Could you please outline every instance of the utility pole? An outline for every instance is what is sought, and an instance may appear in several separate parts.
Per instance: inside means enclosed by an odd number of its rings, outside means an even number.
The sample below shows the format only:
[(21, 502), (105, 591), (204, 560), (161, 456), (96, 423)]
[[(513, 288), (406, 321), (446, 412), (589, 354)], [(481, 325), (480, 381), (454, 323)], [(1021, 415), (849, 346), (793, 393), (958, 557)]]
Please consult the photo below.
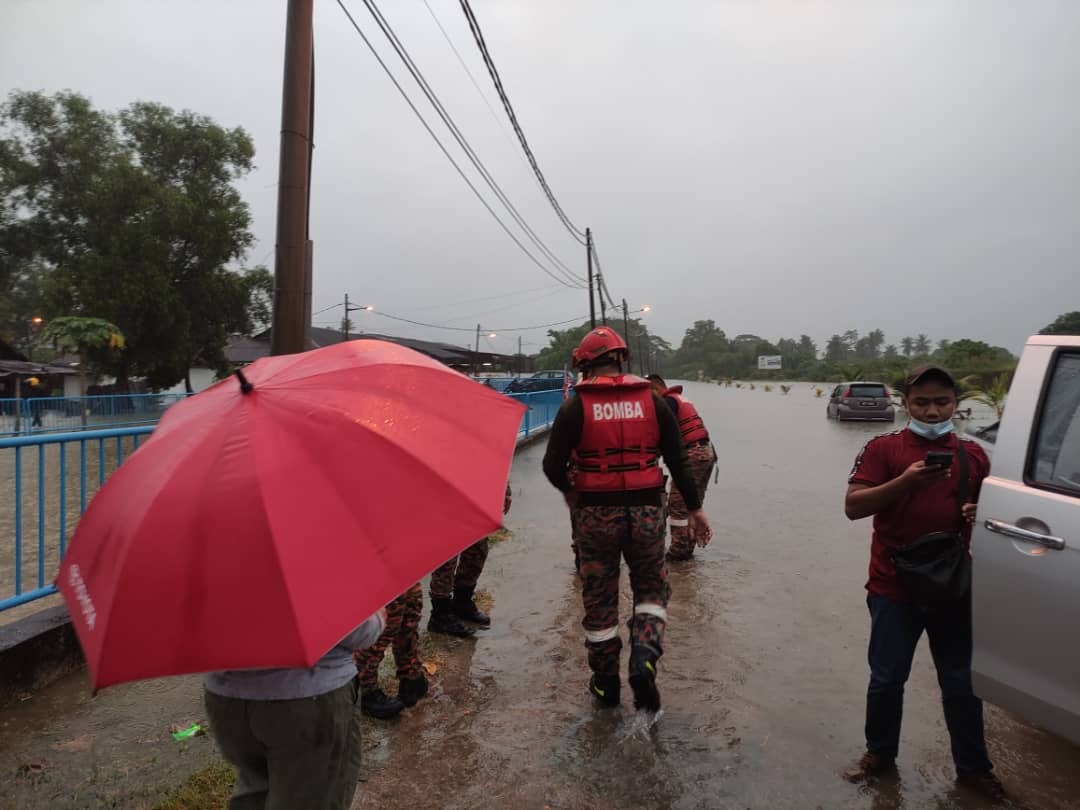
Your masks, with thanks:
[(604, 284), (603, 283), (602, 272), (598, 267), (597, 274), (597, 285), (600, 302), (601, 316), (601, 322), (605, 327), (607, 324), (606, 315), (607, 307), (605, 300)]
[(627, 343), (629, 345), (630, 336), (628, 322), (628, 307), (625, 297), (622, 301), (622, 307), (624, 322), (624, 339)]
[(639, 369), (642, 377), (648, 373), (645, 366), (645, 356), (643, 350), (643, 339), (644, 327), (640, 333), (639, 331), (638, 341)]
[(596, 318), (593, 288), (594, 288), (592, 261), (592, 244), (591, 229), (586, 227), (586, 237), (587, 259), (588, 277), (590, 316), (590, 328), (596, 328)]
[(519, 333), (518, 342), (518, 374), (523, 373), (524, 369), (524, 357), (522, 348), (523, 344), (523, 338)]
[(479, 352), (479, 346), (481, 325), (477, 323), (476, 329), (476, 333), (473, 364), (473, 376), (478, 375), (479, 360), (478, 356)]
[(313, 0), (288, 0), (283, 83), (275, 267), (275, 287), (272, 329), (271, 354), (277, 355), (301, 352), (307, 348), (305, 330), (309, 314), (305, 311), (306, 269), (309, 253), (308, 228), (313, 80), (313, 29), (312, 20)]
[(344, 316), (342, 326), (343, 338), (343, 342), (347, 342), (349, 339), (349, 317), (350, 309), (348, 293), (345, 293), (344, 300)]

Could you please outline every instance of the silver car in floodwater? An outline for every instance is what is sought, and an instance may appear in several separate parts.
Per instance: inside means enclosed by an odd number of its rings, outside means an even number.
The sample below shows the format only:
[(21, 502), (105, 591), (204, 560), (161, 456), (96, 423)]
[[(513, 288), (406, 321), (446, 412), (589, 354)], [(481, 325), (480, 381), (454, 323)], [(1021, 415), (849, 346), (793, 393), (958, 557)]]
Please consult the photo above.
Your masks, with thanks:
[(1080, 337), (1036, 336), (1028, 340), (1009, 392), (1007, 406), (994, 440), (991, 473), (982, 486), (972, 544), (974, 649), (973, 675), (976, 694), (1044, 728), (1080, 744)]
[(889, 389), (881, 382), (848, 382), (835, 387), (831, 395), (827, 408), (827, 418), (842, 420), (875, 420), (894, 421), (896, 412)]

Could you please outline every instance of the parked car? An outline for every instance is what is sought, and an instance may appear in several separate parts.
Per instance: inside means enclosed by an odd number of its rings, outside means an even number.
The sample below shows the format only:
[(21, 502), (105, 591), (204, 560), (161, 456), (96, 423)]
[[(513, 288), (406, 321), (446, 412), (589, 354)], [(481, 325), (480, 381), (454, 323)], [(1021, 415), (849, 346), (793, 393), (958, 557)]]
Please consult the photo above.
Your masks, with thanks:
[(565, 372), (561, 370), (544, 370), (535, 373), (528, 377), (516, 379), (505, 389), (505, 393), (523, 393), (541, 391), (563, 389)]
[(1076, 641), (1080, 619), (1080, 337), (1040, 336), (1029, 338), (1010, 389), (1005, 412), (997, 429), (990, 475), (982, 485), (972, 543), (974, 648), (973, 675), (976, 694), (1044, 728), (1080, 744), (1080, 644)]
[(838, 420), (880, 420), (891, 421), (895, 420), (896, 409), (893, 404), (891, 393), (883, 383), (875, 382), (849, 382), (836, 386), (831, 395), (827, 408), (827, 418), (834, 418)]

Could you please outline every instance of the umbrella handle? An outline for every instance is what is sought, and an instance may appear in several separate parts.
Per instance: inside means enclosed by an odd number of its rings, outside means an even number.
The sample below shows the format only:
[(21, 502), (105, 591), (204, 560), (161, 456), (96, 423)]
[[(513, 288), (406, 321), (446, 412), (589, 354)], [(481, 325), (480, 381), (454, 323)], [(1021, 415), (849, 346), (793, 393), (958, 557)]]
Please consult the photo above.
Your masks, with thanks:
[(255, 388), (246, 378), (241, 369), (237, 369), (233, 372), (240, 382), (240, 386), (242, 394), (248, 394)]

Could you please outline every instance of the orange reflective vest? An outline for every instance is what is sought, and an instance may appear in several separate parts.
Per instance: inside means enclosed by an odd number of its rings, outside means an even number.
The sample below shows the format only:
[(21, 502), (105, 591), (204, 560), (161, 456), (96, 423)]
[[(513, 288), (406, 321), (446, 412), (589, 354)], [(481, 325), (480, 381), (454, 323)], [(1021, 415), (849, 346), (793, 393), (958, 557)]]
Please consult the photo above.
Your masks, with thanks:
[(665, 390), (662, 396), (672, 398), (678, 403), (679, 407), (677, 419), (684, 444), (689, 445), (708, 440), (709, 435), (704, 423), (693, 403), (681, 396), (683, 386), (674, 386)]
[(578, 492), (609, 492), (660, 488), (664, 486), (664, 477), (659, 465), (660, 430), (649, 381), (632, 375), (622, 375), (615, 377), (594, 377), (577, 384), (575, 390), (583, 404), (584, 418), (581, 440), (572, 455), (573, 487)]

